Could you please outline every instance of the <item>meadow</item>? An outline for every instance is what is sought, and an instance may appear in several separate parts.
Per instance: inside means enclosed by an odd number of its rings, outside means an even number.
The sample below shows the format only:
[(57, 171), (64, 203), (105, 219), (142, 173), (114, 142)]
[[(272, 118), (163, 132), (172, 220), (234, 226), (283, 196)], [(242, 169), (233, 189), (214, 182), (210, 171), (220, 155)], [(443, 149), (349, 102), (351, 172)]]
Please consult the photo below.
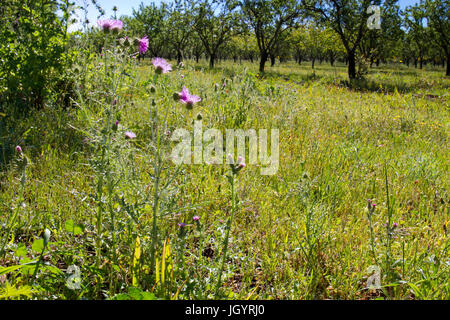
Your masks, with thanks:
[[(210, 70), (207, 61), (185, 61), (182, 67), (171, 61), (172, 72), (157, 74), (151, 60), (123, 62), (114, 50), (107, 60), (97, 56), (95, 62), (79, 66), (78, 96), (64, 112), (50, 106), (22, 118), (1, 114), (2, 160), (0, 175), (0, 215), (2, 226), (0, 266), (0, 298), (63, 299), (444, 299), (450, 299), (449, 220), (449, 78), (443, 76), (442, 69), (425, 66), (422, 70), (391, 64), (371, 68), (365, 79), (348, 82), (345, 64), (316, 64), (313, 72), (310, 63), (280, 62), (260, 75), (257, 63), (220, 61)], [(202, 119), (203, 128), (279, 129), (279, 168), (275, 175), (260, 175), (260, 165), (248, 164), (238, 170), (227, 165), (192, 164), (176, 166), (167, 156), (174, 145), (169, 136), (177, 128), (192, 129), (194, 119)], [(172, 97), (184, 87), (202, 99), (190, 109)], [(368, 285), (379, 278), (380, 287), (373, 288)]]

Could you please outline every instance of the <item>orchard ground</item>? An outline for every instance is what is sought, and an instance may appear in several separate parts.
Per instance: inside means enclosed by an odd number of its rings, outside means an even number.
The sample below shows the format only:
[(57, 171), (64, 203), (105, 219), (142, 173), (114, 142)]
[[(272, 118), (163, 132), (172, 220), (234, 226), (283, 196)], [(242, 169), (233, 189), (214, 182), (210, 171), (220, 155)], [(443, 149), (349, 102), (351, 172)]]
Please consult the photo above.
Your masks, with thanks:
[[(187, 128), (200, 113), (205, 128), (279, 129), (279, 167), (276, 175), (262, 176), (258, 165), (247, 165), (236, 179), (237, 210), (232, 227), (221, 296), (215, 296), (215, 277), (219, 266), (226, 220), (231, 211), (230, 190), (226, 177), (229, 165), (185, 165), (172, 190), (165, 197), (167, 211), (160, 221), (159, 234), (164, 243), (158, 250), (167, 272), (152, 285), (141, 286), (139, 280), (154, 272), (143, 264), (138, 275), (135, 270), (137, 241), (128, 221), (135, 218), (125, 215), (117, 217), (123, 231), (117, 242), (118, 265), (104, 255), (99, 268), (94, 267), (95, 184), (94, 174), (86, 162), (91, 151), (79, 129), (85, 120), (75, 107), (62, 113), (49, 107), (11, 125), (3, 145), (21, 145), (29, 160), (23, 203), (19, 201), (21, 174), (14, 154), (5, 155), (0, 178), (0, 215), (4, 218), (19, 208), (19, 221), (8, 244), (8, 251), (1, 261), (2, 266), (22, 265), (38, 258), (40, 251), (34, 240), (42, 238), (45, 227), (53, 233), (35, 282), (27, 280), (35, 265), (0, 274), (0, 280), (25, 291), (18, 295), (45, 299), (108, 298), (136, 290), (153, 298), (180, 299), (230, 298), (235, 299), (450, 299), (449, 220), (449, 78), (444, 77), (442, 69), (426, 66), (421, 70), (398, 65), (383, 65), (371, 69), (365, 79), (348, 83), (346, 65), (317, 64), (313, 73), (310, 64), (283, 63), (267, 69), (265, 74), (258, 74), (257, 64), (222, 61), (209, 71), (207, 62), (184, 61), (186, 67), (168, 73), (164, 82), (178, 92), (184, 84), (203, 100), (190, 111), (172, 100), (128, 85), (118, 88), (118, 104), (124, 106), (119, 124), (137, 134), (135, 140), (127, 142), (135, 148), (127, 156), (134, 157), (138, 165), (127, 169), (131, 179), (123, 194), (132, 193), (135, 181), (143, 186), (153, 183), (145, 147), (151, 139), (152, 100), (156, 99), (163, 109), (168, 109), (169, 132), (180, 127)], [(67, 288), (67, 267), (78, 266), (82, 284), (79, 289)], [(146, 59), (137, 68), (137, 82), (143, 83), (154, 75), (150, 62)], [(151, 208), (144, 208), (136, 228), (141, 235), (152, 225)], [(367, 290), (370, 266), (379, 266), (381, 288)], [(105, 276), (118, 274), (113, 289)], [(104, 238), (105, 251), (111, 250), (107, 231)], [(152, 239), (140, 238), (142, 248)]]

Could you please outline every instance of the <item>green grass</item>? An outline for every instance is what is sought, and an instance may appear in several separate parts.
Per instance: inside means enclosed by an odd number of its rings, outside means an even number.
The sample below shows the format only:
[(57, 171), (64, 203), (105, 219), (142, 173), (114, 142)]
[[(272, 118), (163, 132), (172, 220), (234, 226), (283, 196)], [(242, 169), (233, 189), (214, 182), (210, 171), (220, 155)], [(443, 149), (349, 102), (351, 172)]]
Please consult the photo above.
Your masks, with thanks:
[[(258, 166), (249, 165), (239, 173), (236, 184), (238, 204), (231, 230), (221, 296), (214, 295), (227, 219), (231, 213), (230, 188), (225, 174), (230, 170), (227, 165), (185, 165), (169, 190), (160, 197), (165, 210), (159, 221), (158, 263), (166, 263), (165, 283), (156, 284), (154, 272), (143, 257), (137, 271), (133, 268), (138, 234), (144, 257), (149, 252), (152, 226), (151, 200), (139, 210), (139, 224), (135, 224), (118, 199), (114, 206), (116, 212), (118, 265), (112, 262), (110, 233), (106, 229), (100, 267), (95, 267), (96, 175), (90, 161), (96, 150), (85, 142), (85, 135), (73, 128), (84, 128), (101, 117), (101, 111), (94, 111), (87, 117), (76, 108), (62, 112), (49, 108), (23, 120), (13, 120), (7, 114), (2, 123), (3, 168), (0, 174), (0, 219), (3, 224), (15, 210), (19, 210), (19, 219), (8, 242), (6, 255), (0, 262), (3, 267), (20, 264), (40, 256), (30, 248), (34, 240), (41, 237), (45, 228), (52, 230), (52, 241), (43, 259), (60, 271), (43, 266), (34, 285), (25, 267), (7, 274), (7, 282), (20, 287), (32, 286), (34, 297), (51, 299), (112, 298), (115, 294), (128, 292), (133, 285), (154, 293), (157, 298), (304, 299), (450, 299), (448, 242), (449, 214), (449, 81), (438, 68), (420, 70), (392, 65), (371, 69), (365, 80), (346, 85), (346, 66), (317, 65), (314, 74), (308, 64), (285, 63), (271, 68), (262, 76), (257, 73), (257, 64), (222, 62), (212, 71), (205, 63), (186, 62), (185, 70), (174, 70), (152, 96), (138, 84), (153, 77), (153, 69), (147, 60), (136, 69), (137, 85), (129, 83), (118, 89), (122, 125), (138, 135), (134, 143), (121, 143), (114, 161), (121, 179), (117, 188), (129, 205), (142, 200), (141, 190), (152, 190), (152, 120), (151, 102), (153, 98), (162, 110), (168, 110), (168, 130), (182, 127), (191, 130), (190, 121), (201, 112), (203, 128), (226, 128), (280, 129), (280, 165), (276, 176), (261, 176)], [(13, 149), (19, 143), (31, 161), (23, 194), (25, 205), (20, 205), (21, 175)], [(189, 112), (172, 99), (171, 92), (180, 91), (183, 84), (203, 99)], [(74, 291), (67, 288), (65, 270), (73, 263), (81, 268), (82, 288)], [(382, 290), (365, 290), (370, 265), (380, 266)], [(76, 235), (65, 226), (70, 219), (84, 230)], [(369, 224), (367, 208), (368, 198), (377, 205)], [(26, 247), (25, 256), (18, 255), (19, 243)], [(199, 225), (192, 221), (193, 215), (201, 216)], [(162, 255), (164, 242), (171, 254)], [(164, 169), (175, 170), (168, 159)], [(389, 220), (399, 227), (385, 227)], [(189, 225), (180, 230), (179, 221)]]

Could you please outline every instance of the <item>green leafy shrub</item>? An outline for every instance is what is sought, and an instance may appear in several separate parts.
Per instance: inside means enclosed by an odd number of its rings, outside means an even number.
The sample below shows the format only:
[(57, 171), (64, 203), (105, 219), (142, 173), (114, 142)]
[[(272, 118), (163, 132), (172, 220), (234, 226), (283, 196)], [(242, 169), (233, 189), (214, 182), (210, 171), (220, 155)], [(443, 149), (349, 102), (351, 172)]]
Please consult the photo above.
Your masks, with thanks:
[(5, 110), (13, 106), (22, 112), (34, 107), (41, 108), (54, 88), (58, 88), (59, 94), (65, 94), (60, 89), (64, 87), (63, 82), (67, 81), (65, 71), (70, 65), (74, 55), (74, 51), (66, 52), (68, 37), (67, 29), (70, 17), (71, 5), (68, 0), (42, 0), (34, 1), (4, 0), (0, 9), (0, 23), (2, 27), (0, 31), (0, 63), (0, 110)]

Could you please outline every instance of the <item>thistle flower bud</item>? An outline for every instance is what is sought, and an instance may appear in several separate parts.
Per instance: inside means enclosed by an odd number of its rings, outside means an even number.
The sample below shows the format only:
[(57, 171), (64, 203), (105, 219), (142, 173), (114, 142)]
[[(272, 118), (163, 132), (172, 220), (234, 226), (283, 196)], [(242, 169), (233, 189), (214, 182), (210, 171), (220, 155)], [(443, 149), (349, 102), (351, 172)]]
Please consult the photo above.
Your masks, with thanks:
[(113, 131), (117, 131), (119, 123), (119, 120), (116, 120), (112, 127)]
[(119, 40), (120, 44), (126, 47), (129, 47), (131, 44), (128, 36), (124, 37), (126, 38), (122, 38)]
[(45, 229), (43, 236), (44, 244), (44, 246), (47, 246), (48, 242), (49, 242), (51, 234), (51, 231), (49, 229)]

